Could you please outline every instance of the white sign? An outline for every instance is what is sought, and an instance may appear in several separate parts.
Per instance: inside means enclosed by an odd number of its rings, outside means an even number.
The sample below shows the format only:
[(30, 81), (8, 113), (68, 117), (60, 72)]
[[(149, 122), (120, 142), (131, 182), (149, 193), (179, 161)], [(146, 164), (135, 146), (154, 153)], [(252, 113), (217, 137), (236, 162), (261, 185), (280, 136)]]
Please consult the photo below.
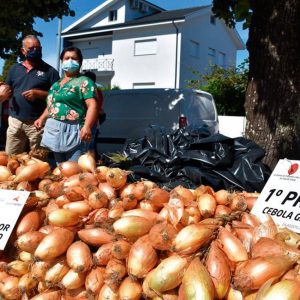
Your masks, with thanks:
[(11, 234), (26, 201), (30, 193), (30, 192), (26, 191), (4, 190), (0, 189), (0, 250), (4, 250), (5, 246)]
[(266, 213), (271, 216), (276, 224), (281, 227), (287, 227), (292, 230), (300, 233), (300, 161), (283, 159), (278, 162), (275, 168), (257, 200), (251, 212), (263, 220)]

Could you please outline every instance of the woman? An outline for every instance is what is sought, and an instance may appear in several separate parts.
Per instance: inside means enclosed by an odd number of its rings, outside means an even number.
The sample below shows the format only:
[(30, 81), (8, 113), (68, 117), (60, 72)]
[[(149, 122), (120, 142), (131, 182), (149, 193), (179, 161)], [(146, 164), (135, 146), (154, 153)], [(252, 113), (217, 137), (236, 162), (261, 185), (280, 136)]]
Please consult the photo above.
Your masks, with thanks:
[(67, 47), (62, 52), (60, 56), (61, 61), (64, 72), (64, 77), (52, 85), (47, 97), (47, 108), (37, 121), (35, 121), (35, 125), (39, 130), (47, 119), (44, 129), (41, 145), (53, 151), (55, 161), (57, 165), (62, 162), (68, 160), (77, 161), (82, 152), (83, 144), (90, 142), (92, 135), (91, 130), (97, 119), (97, 104), (95, 92), (96, 87), (92, 80), (84, 76), (79, 76), (79, 73), (83, 58), (80, 50), (75, 47)]

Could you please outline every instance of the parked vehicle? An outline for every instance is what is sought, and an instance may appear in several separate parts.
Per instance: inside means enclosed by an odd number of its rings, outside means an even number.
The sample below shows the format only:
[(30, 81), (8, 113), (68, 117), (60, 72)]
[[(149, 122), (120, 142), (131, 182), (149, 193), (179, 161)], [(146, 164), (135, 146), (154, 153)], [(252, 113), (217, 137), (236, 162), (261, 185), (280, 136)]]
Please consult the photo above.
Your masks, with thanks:
[(157, 126), (165, 132), (163, 133), (168, 133), (181, 127), (186, 126), (193, 130), (207, 131), (210, 135), (218, 132), (218, 118), (215, 103), (212, 95), (204, 91), (189, 89), (169, 89), (155, 88), (153, 89), (137, 89), (115, 90), (107, 91), (103, 92), (104, 98), (103, 108), (107, 116), (106, 120), (100, 127), (98, 141), (98, 150), (101, 152), (113, 152), (122, 150), (125, 143), (147, 135), (147, 129), (151, 126)]

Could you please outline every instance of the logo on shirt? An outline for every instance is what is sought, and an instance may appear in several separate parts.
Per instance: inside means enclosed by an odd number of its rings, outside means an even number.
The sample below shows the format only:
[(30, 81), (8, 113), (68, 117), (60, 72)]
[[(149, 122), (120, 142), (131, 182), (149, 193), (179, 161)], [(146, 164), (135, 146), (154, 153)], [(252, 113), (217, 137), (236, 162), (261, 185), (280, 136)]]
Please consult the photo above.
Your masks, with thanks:
[(44, 72), (42, 71), (37, 71), (36, 75), (39, 77), (44, 75)]

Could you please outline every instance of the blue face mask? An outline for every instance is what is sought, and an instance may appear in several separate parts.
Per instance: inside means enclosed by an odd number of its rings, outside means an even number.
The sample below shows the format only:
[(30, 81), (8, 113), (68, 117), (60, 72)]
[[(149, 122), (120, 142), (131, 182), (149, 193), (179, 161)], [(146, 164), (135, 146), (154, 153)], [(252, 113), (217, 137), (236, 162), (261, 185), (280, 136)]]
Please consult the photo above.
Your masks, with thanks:
[(72, 59), (68, 59), (68, 60), (63, 61), (62, 65), (62, 69), (67, 72), (72, 73), (73, 73), (79, 70), (80, 66), (78, 62), (77, 61)]
[(26, 54), (26, 59), (30, 61), (39, 60), (42, 58), (42, 52), (41, 48), (31, 48), (33, 49), (29, 49)]

